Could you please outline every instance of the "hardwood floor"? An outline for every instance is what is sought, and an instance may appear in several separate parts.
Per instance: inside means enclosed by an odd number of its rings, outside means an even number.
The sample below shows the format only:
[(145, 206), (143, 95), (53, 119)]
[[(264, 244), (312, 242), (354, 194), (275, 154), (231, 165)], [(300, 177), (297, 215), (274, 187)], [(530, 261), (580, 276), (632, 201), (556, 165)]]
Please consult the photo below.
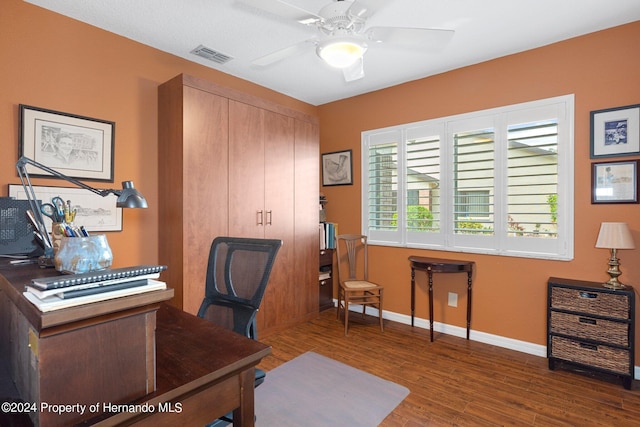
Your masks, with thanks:
[(259, 366), (267, 371), (307, 351), (319, 353), (409, 388), (411, 394), (381, 423), (382, 427), (464, 426), (640, 426), (640, 387), (637, 380), (632, 390), (626, 390), (617, 379), (595, 377), (562, 369), (548, 370), (547, 359), (435, 332), (434, 343), (429, 342), (429, 331), (385, 320), (385, 332), (381, 333), (374, 317), (362, 320), (355, 316), (349, 326), (349, 337), (344, 336), (343, 322), (336, 320), (335, 309), (322, 312), (318, 319), (260, 339), (264, 343), (272, 346), (272, 354), (263, 360)]

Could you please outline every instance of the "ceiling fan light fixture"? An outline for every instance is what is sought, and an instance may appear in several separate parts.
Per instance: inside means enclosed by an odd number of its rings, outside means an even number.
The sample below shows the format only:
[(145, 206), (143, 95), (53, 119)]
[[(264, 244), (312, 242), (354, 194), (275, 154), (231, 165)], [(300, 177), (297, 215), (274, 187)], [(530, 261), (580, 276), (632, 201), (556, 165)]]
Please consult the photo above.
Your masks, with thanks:
[(317, 55), (332, 67), (339, 68), (345, 68), (352, 65), (363, 56), (367, 49), (367, 45), (364, 41), (351, 37), (341, 37), (337, 38), (330, 38), (319, 43), (316, 49)]

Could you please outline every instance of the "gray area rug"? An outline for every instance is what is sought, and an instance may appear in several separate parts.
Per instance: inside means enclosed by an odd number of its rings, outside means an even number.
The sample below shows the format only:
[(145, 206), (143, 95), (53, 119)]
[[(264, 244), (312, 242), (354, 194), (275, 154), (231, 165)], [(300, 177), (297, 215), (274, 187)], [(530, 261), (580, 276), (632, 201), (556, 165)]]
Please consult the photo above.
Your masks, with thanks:
[(300, 427), (329, 426), (374, 427), (379, 425), (384, 419), (410, 392), (407, 388), (326, 357), (312, 352), (308, 352), (268, 372), (264, 383), (255, 390), (256, 427)]

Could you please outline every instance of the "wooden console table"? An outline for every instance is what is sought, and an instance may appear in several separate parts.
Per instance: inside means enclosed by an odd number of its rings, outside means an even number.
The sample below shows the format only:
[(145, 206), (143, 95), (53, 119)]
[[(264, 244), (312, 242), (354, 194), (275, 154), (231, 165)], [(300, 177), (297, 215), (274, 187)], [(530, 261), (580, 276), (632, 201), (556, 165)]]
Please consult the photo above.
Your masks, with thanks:
[(473, 261), (467, 261), (443, 259), (422, 257), (418, 256), (410, 256), (409, 260), (411, 263), (411, 326), (414, 326), (415, 304), (415, 271), (417, 270), (426, 272), (428, 276), (429, 296), (429, 309), (430, 339), (433, 343), (433, 273), (459, 273), (466, 272), (468, 277), (467, 296), (467, 323), (466, 338), (469, 339), (471, 314), (472, 280), (473, 268), (475, 264)]

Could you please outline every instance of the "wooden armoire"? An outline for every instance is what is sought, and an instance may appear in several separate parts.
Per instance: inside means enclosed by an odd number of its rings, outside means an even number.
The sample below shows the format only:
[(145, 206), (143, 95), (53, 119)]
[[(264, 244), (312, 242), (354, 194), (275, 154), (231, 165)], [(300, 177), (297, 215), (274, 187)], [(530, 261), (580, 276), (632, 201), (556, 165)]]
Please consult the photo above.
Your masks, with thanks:
[(319, 126), (317, 117), (199, 78), (182, 74), (159, 86), (159, 263), (168, 266), (162, 277), (175, 289), (174, 305), (190, 313), (196, 313), (204, 295), (206, 266), (211, 242), (217, 236), (273, 238), (283, 240), (258, 316), (258, 332), (262, 336), (311, 318), (318, 313), (317, 267), (318, 259)]

